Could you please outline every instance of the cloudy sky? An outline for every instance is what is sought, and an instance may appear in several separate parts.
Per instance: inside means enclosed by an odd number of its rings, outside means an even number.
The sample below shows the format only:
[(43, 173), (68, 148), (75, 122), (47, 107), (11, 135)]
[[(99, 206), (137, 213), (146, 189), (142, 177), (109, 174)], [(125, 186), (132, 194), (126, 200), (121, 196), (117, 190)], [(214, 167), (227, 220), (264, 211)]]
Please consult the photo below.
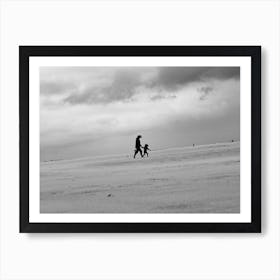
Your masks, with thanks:
[(135, 138), (139, 133), (143, 136), (142, 143), (148, 143), (151, 149), (157, 150), (172, 147), (179, 147), (194, 144), (204, 144), (224, 141), (239, 140), (240, 130), (240, 72), (239, 67), (40, 67), (40, 127), (41, 161), (111, 154), (133, 154)]

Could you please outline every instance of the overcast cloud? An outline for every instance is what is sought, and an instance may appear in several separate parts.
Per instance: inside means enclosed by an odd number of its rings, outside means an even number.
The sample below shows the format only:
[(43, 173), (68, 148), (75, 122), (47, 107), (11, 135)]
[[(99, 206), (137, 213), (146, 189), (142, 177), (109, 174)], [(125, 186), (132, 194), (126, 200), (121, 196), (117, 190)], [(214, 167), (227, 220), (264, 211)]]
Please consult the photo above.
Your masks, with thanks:
[(194, 143), (200, 144), (239, 139), (239, 120), (240, 94), (239, 67), (41, 67), (40, 72), (40, 98), (41, 104), (40, 117), (41, 129), (41, 160), (69, 158), (116, 153), (133, 153), (134, 139), (137, 134), (142, 133), (144, 142), (148, 142), (153, 149), (190, 145)]

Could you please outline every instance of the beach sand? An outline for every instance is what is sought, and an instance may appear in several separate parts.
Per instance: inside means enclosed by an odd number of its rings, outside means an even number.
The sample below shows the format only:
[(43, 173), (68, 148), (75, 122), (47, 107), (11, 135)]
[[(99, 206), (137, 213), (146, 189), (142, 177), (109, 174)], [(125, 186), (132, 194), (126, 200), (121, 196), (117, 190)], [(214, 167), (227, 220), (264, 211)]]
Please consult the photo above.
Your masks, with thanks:
[(223, 143), (190, 147), (168, 149), (149, 152), (151, 157), (133, 159), (133, 155), (123, 155), (105, 156), (67, 160), (41, 162), (40, 169), (40, 213), (239, 213), (240, 209), (240, 145), (238, 141), (233, 143)]

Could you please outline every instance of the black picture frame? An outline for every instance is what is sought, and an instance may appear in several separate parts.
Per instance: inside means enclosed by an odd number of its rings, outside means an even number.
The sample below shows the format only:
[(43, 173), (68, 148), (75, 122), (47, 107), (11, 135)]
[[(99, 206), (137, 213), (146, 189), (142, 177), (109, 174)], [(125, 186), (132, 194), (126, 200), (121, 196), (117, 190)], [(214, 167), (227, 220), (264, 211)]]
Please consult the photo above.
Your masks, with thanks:
[[(20, 233), (67, 233), (83, 233), (87, 232), (96, 233), (182, 233), (186, 232), (199, 233), (208, 233), (218, 232), (223, 233), (252, 232), (257, 233), (261, 232), (261, 46), (19, 46), (19, 98), (20, 138)], [(246, 56), (251, 57), (251, 223), (33, 223), (29, 221), (29, 178), (32, 174), (29, 175), (29, 58), (33, 56)]]

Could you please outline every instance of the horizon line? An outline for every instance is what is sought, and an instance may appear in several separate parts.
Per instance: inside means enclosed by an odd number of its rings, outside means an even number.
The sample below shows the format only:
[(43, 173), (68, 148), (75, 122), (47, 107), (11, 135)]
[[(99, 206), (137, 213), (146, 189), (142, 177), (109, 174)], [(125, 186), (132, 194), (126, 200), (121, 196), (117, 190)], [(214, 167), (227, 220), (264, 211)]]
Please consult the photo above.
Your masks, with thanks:
[[(176, 149), (190, 147), (196, 147), (203, 146), (220, 144), (227, 143), (235, 143), (240, 142), (240, 139), (236, 140), (232, 139), (232, 140), (217, 142), (213, 143), (199, 144), (198, 145), (192, 144), (184, 146), (180, 146), (163, 148), (155, 149), (151, 150), (151, 152), (155, 152), (165, 150), (172, 149)], [(126, 153), (122, 153), (120, 154), (107, 154), (99, 155), (85, 156), (73, 158), (65, 159), (52, 159), (40, 161), (40, 163), (52, 162), (59, 161), (65, 161), (80, 160), (89, 158), (93, 158), (111, 156), (117, 156), (126, 155), (124, 156), (130, 155)]]

